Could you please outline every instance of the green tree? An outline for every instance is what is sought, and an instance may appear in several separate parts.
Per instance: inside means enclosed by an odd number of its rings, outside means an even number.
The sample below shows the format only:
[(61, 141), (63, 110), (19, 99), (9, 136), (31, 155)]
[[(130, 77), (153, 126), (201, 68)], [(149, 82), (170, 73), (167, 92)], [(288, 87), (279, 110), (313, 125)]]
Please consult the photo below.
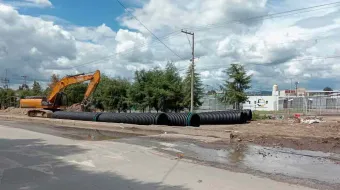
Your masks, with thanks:
[[(327, 86), (327, 87), (324, 88), (323, 91), (333, 91), (333, 89)], [(330, 94), (330, 92), (326, 92), (326, 94)]]
[(183, 87), (183, 83), (178, 70), (172, 62), (168, 62), (166, 66), (166, 68), (164, 74), (165, 75), (163, 80), (165, 84), (163, 85), (167, 91), (168, 91), (166, 95), (165, 100), (162, 111), (167, 112), (168, 110), (177, 112), (183, 110), (183, 104), (184, 96)]
[(86, 91), (88, 85), (85, 83), (79, 83), (68, 86), (64, 89), (64, 93), (67, 95), (67, 99), (68, 105), (72, 105), (76, 103), (81, 103), (84, 98), (84, 95)]
[(33, 82), (32, 91), (32, 95), (37, 96), (37, 95), (41, 95), (42, 93), (42, 89), (39, 83), (40, 82), (35, 81)]
[(238, 64), (232, 64), (229, 68), (224, 71), (228, 77), (224, 85), (220, 87), (223, 91), (223, 96), (220, 98), (223, 103), (235, 105), (234, 106), (235, 109), (239, 109), (239, 104), (244, 102), (248, 99), (245, 90), (250, 88), (251, 78), (251, 76), (248, 76), (243, 66)]
[(6, 109), (7, 107), (16, 106), (17, 104), (16, 98), (15, 91), (11, 89), (6, 89), (0, 88), (0, 108), (2, 109)]
[(141, 111), (144, 112), (147, 107), (151, 105), (149, 105), (150, 101), (150, 98), (147, 93), (146, 88), (147, 81), (149, 81), (149, 77), (148, 72), (143, 69), (144, 70), (136, 71), (135, 73), (134, 82), (131, 87), (128, 93), (129, 100), (132, 102), (132, 107)]
[(18, 90), (17, 93), (20, 99), (21, 97), (21, 99), (24, 98), (28, 96), (33, 96), (33, 94), (32, 90), (28, 89), (24, 89), (22, 90)]
[(154, 69), (147, 72), (146, 79), (145, 91), (146, 91), (147, 98), (149, 110), (150, 112), (152, 107), (153, 108), (157, 111), (157, 112), (162, 109), (164, 109), (164, 103), (166, 98), (169, 94), (168, 93), (167, 88), (165, 83), (164, 72), (158, 68), (154, 68)]
[(333, 91), (333, 89), (327, 86), (327, 87), (324, 88), (323, 91)]
[(52, 74), (50, 78), (50, 84), (49, 82), (48, 87), (44, 90), (43, 94), (47, 96), (48, 95), (49, 95), (51, 91), (54, 87), (57, 82), (60, 81), (60, 76), (55, 74)]
[(112, 111), (125, 112), (130, 109), (131, 105), (130, 100), (128, 94), (130, 87), (131, 86), (128, 80), (124, 79), (116, 78), (118, 79), (112, 79), (104, 75), (102, 75), (101, 80), (93, 96), (94, 98), (94, 102), (96, 103), (97, 107), (105, 110)]
[[(194, 108), (196, 109), (202, 105), (204, 103), (200, 100), (203, 98), (204, 92), (203, 85), (200, 78), (199, 74), (196, 72), (194, 72)], [(186, 76), (183, 82), (184, 84), (183, 89), (184, 95), (183, 106), (188, 109), (190, 109), (191, 101), (191, 66), (189, 66), (189, 68), (187, 71)]]

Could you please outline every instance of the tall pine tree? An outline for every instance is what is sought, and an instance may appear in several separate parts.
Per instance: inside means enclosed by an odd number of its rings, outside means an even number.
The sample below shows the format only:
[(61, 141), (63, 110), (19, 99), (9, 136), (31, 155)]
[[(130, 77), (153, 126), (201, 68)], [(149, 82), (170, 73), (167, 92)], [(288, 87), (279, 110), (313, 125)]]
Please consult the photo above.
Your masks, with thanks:
[[(196, 109), (202, 105), (204, 103), (200, 100), (203, 98), (204, 92), (202, 81), (201, 82), (200, 75), (196, 72), (194, 72), (194, 109)], [(184, 95), (183, 106), (188, 109), (190, 109), (191, 101), (191, 65), (190, 65), (187, 71), (186, 76), (183, 82), (183, 89)]]
[(220, 87), (223, 91), (223, 95), (221, 99), (222, 102), (228, 104), (234, 105), (235, 110), (236, 109), (240, 109), (239, 108), (240, 103), (243, 103), (248, 99), (245, 90), (250, 88), (251, 78), (251, 76), (248, 76), (243, 66), (238, 64), (232, 64), (229, 68), (224, 71), (228, 77), (225, 82), (224, 86)]
[(166, 112), (170, 110), (171, 111), (177, 112), (183, 110), (183, 98), (184, 100), (183, 93), (183, 86), (182, 79), (179, 74), (178, 70), (172, 62), (168, 62), (165, 69), (163, 82), (163, 89), (167, 91), (168, 92), (164, 102), (163, 103), (163, 109), (162, 111)]
[(42, 93), (42, 89), (39, 83), (40, 82), (34, 81), (33, 83), (32, 90), (32, 94), (36, 96), (39, 95), (43, 94)]

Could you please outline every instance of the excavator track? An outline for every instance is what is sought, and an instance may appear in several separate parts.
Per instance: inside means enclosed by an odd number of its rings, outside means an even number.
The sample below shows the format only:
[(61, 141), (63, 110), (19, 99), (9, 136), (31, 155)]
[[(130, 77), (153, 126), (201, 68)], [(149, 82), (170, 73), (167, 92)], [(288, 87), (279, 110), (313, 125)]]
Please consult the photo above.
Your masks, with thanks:
[(47, 118), (51, 118), (52, 116), (53, 111), (49, 110), (41, 109), (31, 109), (33, 110), (29, 110), (27, 113), (28, 116), (31, 117), (38, 117)]

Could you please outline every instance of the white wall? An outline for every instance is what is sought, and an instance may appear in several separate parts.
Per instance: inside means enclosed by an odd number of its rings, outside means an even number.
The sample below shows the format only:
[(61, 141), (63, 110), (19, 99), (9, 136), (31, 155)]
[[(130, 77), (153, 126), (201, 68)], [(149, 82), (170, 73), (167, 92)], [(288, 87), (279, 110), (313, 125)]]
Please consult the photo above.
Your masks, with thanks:
[(277, 104), (277, 97), (275, 96), (248, 96), (248, 100), (243, 104), (243, 109), (247, 109), (265, 111), (272, 111), (276, 110)]

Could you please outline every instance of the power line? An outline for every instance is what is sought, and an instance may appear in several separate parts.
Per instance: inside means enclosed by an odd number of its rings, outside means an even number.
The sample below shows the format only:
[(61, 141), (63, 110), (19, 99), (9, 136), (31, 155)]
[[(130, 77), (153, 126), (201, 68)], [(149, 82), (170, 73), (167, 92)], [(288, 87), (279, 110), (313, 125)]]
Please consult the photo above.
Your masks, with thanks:
[[(326, 57), (318, 57), (310, 58), (300, 59), (290, 60), (289, 62), (307, 61), (308, 61), (327, 59), (339, 59), (340, 57), (340, 56), (328, 56)], [(224, 65), (214, 65), (202, 67), (197, 67), (197, 70), (219, 69), (223, 69), (223, 67), (227, 64), (222, 64)], [(259, 64), (249, 63), (249, 65), (253, 65), (264, 66), (270, 67), (274, 65)], [(184, 71), (188, 68), (181, 68), (177, 69), (180, 71)]]
[[(325, 4), (309, 7), (302, 8), (298, 9), (295, 9), (283, 12), (275, 13), (272, 14), (259, 16), (236, 20), (229, 21), (223, 24), (228, 24), (255, 19), (260, 19), (260, 18), (264, 19), (268, 19), (271, 17), (276, 15), (283, 16), (290, 16), (288, 15), (282, 15), (282, 14), (294, 12), (295, 13), (301, 11), (320, 7), (327, 8), (333, 8), (331, 7), (322, 7), (325, 6), (334, 5), (340, 3), (340, 1), (336, 2)], [(80, 67), (85, 65), (90, 64), (108, 59), (116, 55), (125, 55), (134, 51), (136, 47), (130, 49), (132, 51), (118, 52), (113, 55), (103, 57), (98, 59), (71, 67), (72, 68)], [(167, 47), (160, 39), (164, 39), (176, 36), (180, 34), (181, 34), (181, 32), (175, 31), (169, 33), (159, 38), (156, 36), (141, 23), (156, 39), (160, 42)], [(204, 26), (210, 26), (219, 25), (217, 24), (212, 24), (210, 25), (202, 25), (201, 27), (201, 31), (204, 29)], [(126, 7), (118, 0), (117, 1), (126, 11)], [(139, 47), (142, 47), (146, 45), (146, 43), (142, 43)], [(140, 22), (138, 19), (129, 12), (129, 14), (133, 16), (134, 18)], [(179, 55), (177, 54), (170, 49), (177, 57)], [(205, 27), (206, 29), (210, 29), (213, 27)], [(312, 11), (316, 11), (314, 10), (309, 10)], [(265, 18), (268, 17), (270, 17), (269, 18)], [(198, 28), (200, 27), (195, 27)]]
[[(192, 28), (184, 28), (187, 29), (195, 30), (195, 32), (202, 30), (214, 28), (222, 26), (228, 24), (237, 23), (245, 21), (256, 20), (263, 20), (267, 19), (278, 18), (284, 16), (288, 16), (301, 13), (314, 11), (329, 8), (334, 8), (332, 7), (327, 7), (327, 6), (339, 4), (340, 2), (340, 1), (337, 1), (335, 2), (313, 6), (290, 10), (276, 13), (263, 15), (252, 17), (244, 18), (246, 19), (241, 19), (233, 20), (221, 23), (212, 24), (199, 26)], [(286, 14), (288, 13), (293, 13), (291, 14)], [(310, 9), (314, 9), (315, 10), (310, 10)], [(318, 8), (320, 9), (315, 9)]]
[(6, 89), (10, 88), (9, 87), (9, 83), (10, 81), (8, 77), (7, 78), (8, 70), (9, 69), (5, 69), (5, 77), (2, 78), (1, 81), (3, 83), (3, 87)]
[(176, 53), (162, 41), (151, 31), (136, 17), (126, 9), (128, 8), (124, 6), (126, 5), (124, 5), (118, 0), (116, 0), (126, 11), (127, 12), (136, 20), (152, 35), (153, 36), (161, 43), (169, 50), (175, 55), (181, 59), (184, 59)]
[[(340, 2), (335, 2), (327, 4), (326, 4), (314, 6), (312, 7), (308, 7), (297, 9), (286, 11), (287, 12), (293, 12), (293, 11), (297, 12), (303, 10), (314, 8), (322, 6), (330, 5), (340, 3)], [(177, 31), (173, 31), (159, 38), (164, 39), (166, 39), (172, 37), (174, 37), (180, 34), (181, 33)], [(249, 17), (251, 18), (236, 20), (228, 21), (227, 25), (230, 21), (230, 23), (237, 22), (250, 19), (256, 17)], [(279, 12), (281, 13), (276, 13), (269, 15), (264, 15), (263, 17), (267, 16), (271, 16), (275, 14), (281, 14), (285, 12)], [(323, 9), (328, 8), (334, 8), (332, 7), (323, 7)], [(202, 25), (201, 27), (207, 26), (211, 26), (209, 25)], [(146, 44), (147, 43), (143, 43), (139, 45), (142, 45)], [(289, 15), (281, 15), (284, 16), (291, 16)], [(218, 25), (216, 24), (210, 24), (213, 25)], [(309, 10), (312, 11), (316, 11), (314, 10)], [(321, 9), (317, 9), (315, 10), (319, 10)], [(210, 29), (212, 28), (207, 28)], [(128, 53), (130, 52), (125, 52)], [(140, 46), (142, 47), (144, 46)]]

